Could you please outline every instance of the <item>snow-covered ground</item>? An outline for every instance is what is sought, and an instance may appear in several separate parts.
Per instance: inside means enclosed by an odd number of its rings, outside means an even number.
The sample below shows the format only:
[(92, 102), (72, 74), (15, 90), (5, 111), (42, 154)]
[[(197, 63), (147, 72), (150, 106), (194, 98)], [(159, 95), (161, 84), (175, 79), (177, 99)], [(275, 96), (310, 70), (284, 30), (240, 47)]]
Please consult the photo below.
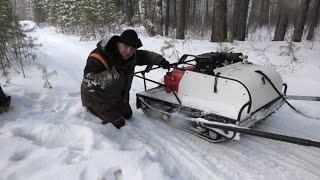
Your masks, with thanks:
[[(27, 67), (27, 77), (23, 79), (21, 74), (12, 73), (11, 85), (2, 88), (5, 92), (13, 97), (11, 108), (8, 113), (0, 115), (0, 179), (8, 179), (12, 180), (25, 179), (39, 180), (48, 179), (79, 179), (83, 180), (102, 179), (168, 179), (298, 179), (320, 179), (320, 148), (300, 146), (261, 138), (242, 135), (240, 140), (217, 144), (213, 144), (181, 131), (149, 119), (139, 110), (135, 109), (135, 93), (143, 91), (143, 82), (139, 79), (134, 80), (131, 93), (131, 104), (134, 109), (134, 117), (126, 122), (126, 126), (118, 130), (110, 124), (104, 125), (99, 124), (100, 120), (89, 113), (82, 107), (80, 97), (80, 85), (87, 56), (91, 50), (95, 48), (96, 42), (85, 42), (79, 41), (79, 37), (69, 36), (56, 33), (52, 28), (35, 29), (30, 35), (37, 37), (42, 46), (37, 50), (38, 60), (46, 65), (48, 72), (57, 71), (56, 75), (50, 78), (53, 89), (43, 88), (42, 74), (34, 67)], [(197, 40), (175, 41), (176, 50), (179, 56), (185, 53), (192, 54), (199, 54), (234, 47), (233, 52), (242, 52), (248, 55), (250, 61), (260, 64), (274, 65), (288, 84), (288, 94), (320, 96), (320, 42), (304, 42), (295, 44), (297, 61), (292, 62), (292, 56), (280, 56), (282, 46), (287, 46), (286, 42), (255, 42), (251, 41), (228, 44), (220, 44)], [(276, 132), (320, 141), (320, 121), (315, 119), (309, 119), (294, 112), (288, 106), (284, 105), (266, 121), (258, 125), (256, 129), (272, 132)], [(167, 40), (172, 43), (172, 39), (142, 36), (143, 48), (161, 53), (161, 49)], [(320, 102), (290, 101), (293, 105), (305, 112), (314, 116), (320, 117)], [(166, 71), (160, 70), (146, 76), (160, 81)], [(166, 58), (172, 62), (177, 61), (171, 48), (164, 51)], [(1, 76), (0, 81), (4, 85), (5, 79)], [(137, 71), (144, 67), (137, 67)]]

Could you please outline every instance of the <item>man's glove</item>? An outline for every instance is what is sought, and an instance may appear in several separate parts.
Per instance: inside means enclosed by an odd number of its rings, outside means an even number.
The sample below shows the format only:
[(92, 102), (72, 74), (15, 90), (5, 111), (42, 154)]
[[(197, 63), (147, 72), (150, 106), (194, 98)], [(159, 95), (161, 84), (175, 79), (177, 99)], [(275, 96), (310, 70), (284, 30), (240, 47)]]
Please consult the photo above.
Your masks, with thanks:
[(111, 122), (117, 129), (119, 129), (123, 126), (125, 125), (125, 119), (122, 117), (119, 118)]
[(160, 63), (160, 66), (164, 69), (170, 69), (170, 64), (166, 59), (162, 59)]

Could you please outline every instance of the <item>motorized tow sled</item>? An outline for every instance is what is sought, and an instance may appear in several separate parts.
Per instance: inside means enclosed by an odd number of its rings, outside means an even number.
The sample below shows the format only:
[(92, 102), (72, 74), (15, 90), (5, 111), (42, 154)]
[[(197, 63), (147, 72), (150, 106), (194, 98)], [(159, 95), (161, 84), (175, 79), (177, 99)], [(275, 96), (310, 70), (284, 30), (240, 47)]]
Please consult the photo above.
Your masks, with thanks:
[[(251, 129), (256, 123), (265, 119), (284, 104), (287, 86), (282, 80), (280, 74), (271, 68), (266, 66), (255, 65), (247, 61), (245, 56), (240, 53), (223, 53), (213, 52), (196, 56), (192, 55), (183, 55), (177, 63), (170, 64), (173, 69), (164, 76), (164, 84), (152, 80), (145, 77), (145, 73), (158, 68), (149, 66), (143, 71), (136, 72), (134, 76), (144, 79), (145, 91), (137, 93), (137, 108), (141, 108), (144, 113), (151, 118), (160, 120), (170, 125), (198, 136), (211, 142), (220, 142), (236, 138), (242, 133), (293, 143), (320, 147), (320, 143), (304, 139), (270, 133)], [(160, 85), (158, 87), (147, 90), (146, 85), (146, 80)]]

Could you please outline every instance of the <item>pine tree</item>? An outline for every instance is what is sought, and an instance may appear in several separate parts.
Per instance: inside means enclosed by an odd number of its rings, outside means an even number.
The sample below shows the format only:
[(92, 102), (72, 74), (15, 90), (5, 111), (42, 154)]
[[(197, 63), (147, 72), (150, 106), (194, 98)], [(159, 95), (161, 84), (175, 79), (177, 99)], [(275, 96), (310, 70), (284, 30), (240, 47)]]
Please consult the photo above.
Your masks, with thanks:
[(35, 46), (32, 40), (26, 38), (26, 36), (21, 29), (14, 12), (10, 0), (0, 0), (0, 8), (3, 13), (0, 17), (0, 25), (1, 23), (0, 30), (0, 64), (2, 72), (5, 76), (7, 76), (11, 67), (19, 67), (24, 77), (25, 77), (24, 67), (24, 63), (28, 60), (35, 60), (35, 55), (30, 50)]

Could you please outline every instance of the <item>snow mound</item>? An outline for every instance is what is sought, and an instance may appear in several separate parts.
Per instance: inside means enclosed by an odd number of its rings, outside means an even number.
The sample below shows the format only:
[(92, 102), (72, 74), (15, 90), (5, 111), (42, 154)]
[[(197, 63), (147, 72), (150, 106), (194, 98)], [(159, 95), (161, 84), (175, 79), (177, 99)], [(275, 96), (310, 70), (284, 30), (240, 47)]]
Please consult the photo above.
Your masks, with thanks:
[(19, 21), (19, 23), (23, 31), (28, 32), (33, 31), (36, 27), (36, 23), (32, 21), (26, 20), (24, 21)]
[(60, 124), (48, 123), (30, 127), (29, 125), (14, 128), (12, 131), (15, 136), (24, 138), (30, 141), (34, 144), (38, 146), (42, 146), (48, 148), (53, 148), (66, 147), (69, 149), (81, 151), (88, 152), (90, 151), (93, 143), (93, 132), (87, 127), (75, 125), (67, 124)]

